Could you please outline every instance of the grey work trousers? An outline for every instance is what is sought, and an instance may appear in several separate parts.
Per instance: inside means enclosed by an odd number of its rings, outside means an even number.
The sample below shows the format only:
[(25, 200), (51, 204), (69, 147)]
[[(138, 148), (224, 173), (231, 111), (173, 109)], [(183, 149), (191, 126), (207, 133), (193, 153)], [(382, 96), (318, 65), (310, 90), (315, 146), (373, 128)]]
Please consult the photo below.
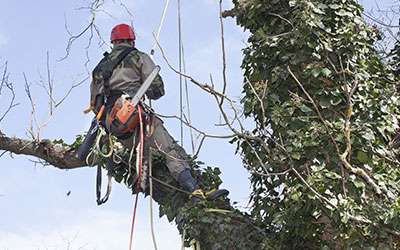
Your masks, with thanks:
[[(177, 144), (173, 138), (168, 132), (163, 125), (163, 121), (156, 116), (154, 118), (154, 130), (152, 135), (147, 142), (150, 147), (154, 150), (158, 150), (161, 154), (165, 155), (167, 167), (171, 175), (174, 179), (178, 181), (179, 174), (186, 169), (189, 168), (187, 161), (187, 155), (183, 148)], [(133, 138), (134, 136), (124, 140), (119, 140), (125, 148), (130, 150), (137, 145), (139, 138)], [(106, 123), (107, 129), (110, 129), (109, 124)], [(108, 121), (108, 119), (105, 120)]]

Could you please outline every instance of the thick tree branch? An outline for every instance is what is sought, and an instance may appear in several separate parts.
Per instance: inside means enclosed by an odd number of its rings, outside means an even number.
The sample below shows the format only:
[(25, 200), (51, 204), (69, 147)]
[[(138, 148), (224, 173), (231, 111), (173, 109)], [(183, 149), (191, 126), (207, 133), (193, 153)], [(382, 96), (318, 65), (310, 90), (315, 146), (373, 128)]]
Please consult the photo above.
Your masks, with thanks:
[(4, 136), (0, 136), (0, 150), (3, 150), (18, 154), (28, 155), (37, 157), (47, 162), (57, 168), (64, 169), (72, 169), (87, 166), (85, 162), (83, 162), (76, 158), (76, 153), (77, 149), (69, 150), (60, 146), (56, 145), (49, 140), (43, 140), (40, 142), (18, 138), (12, 138)]

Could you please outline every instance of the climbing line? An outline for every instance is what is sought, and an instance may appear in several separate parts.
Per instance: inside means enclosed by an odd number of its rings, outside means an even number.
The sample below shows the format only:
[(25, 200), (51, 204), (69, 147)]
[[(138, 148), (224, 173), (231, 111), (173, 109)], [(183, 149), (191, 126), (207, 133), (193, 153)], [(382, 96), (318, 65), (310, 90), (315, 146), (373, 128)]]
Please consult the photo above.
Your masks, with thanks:
[(221, 209), (205, 208), (204, 210), (205, 212), (214, 213), (220, 213), (226, 215), (226, 214), (233, 213), (233, 211), (229, 210)]
[[(158, 29), (157, 33), (155, 37), (155, 41), (152, 49), (150, 53), (150, 58), (153, 59), (155, 51), (155, 48), (157, 45), (158, 38), (162, 27), (165, 16), (166, 11), (168, 6), (169, 0), (166, 0), (166, 3), (165, 3), (162, 15)], [(149, 99), (149, 106), (152, 107), (151, 99)], [(153, 35), (154, 37), (154, 33), (153, 31)]]
[(191, 195), (192, 193), (187, 191), (174, 186), (160, 180), (152, 176), (150, 178), (155, 181), (171, 189), (184, 193)]
[[(181, 24), (180, 5), (180, 0), (178, 0), (178, 29), (179, 37), (178, 41), (179, 55), (179, 72), (182, 72), (182, 37)], [(182, 76), (183, 75), (179, 74), (180, 86), (179, 90), (180, 96), (179, 101), (180, 99), (180, 137), (181, 135), (180, 142), (182, 148), (183, 146), (183, 111), (182, 84)]]
[(185, 246), (184, 246), (186, 234), (186, 226), (185, 226), (183, 231), (181, 243), (181, 250), (184, 250)]
[[(134, 151), (134, 147), (131, 148), (130, 153), (128, 161), (128, 175), (126, 179), (125, 184), (127, 186), (129, 186), (129, 180), (131, 176), (132, 172), (132, 165), (131, 163), (133, 158), (133, 154), (135, 150)], [(132, 137), (132, 145), (135, 145), (136, 139), (136, 128), (135, 130)], [(137, 175), (137, 172), (135, 172), (135, 177), (133, 181), (132, 179), (132, 184), (133, 186), (136, 181)]]
[(164, 8), (160, 22), (156, 36), (156, 40), (150, 53), (150, 57), (152, 60), (155, 52), (155, 48), (157, 44), (157, 41), (161, 30), (161, 26), (162, 27), (165, 16), (166, 11), (168, 6), (169, 0), (166, 0), (166, 2), (164, 6)]
[(140, 153), (139, 166), (140, 164), (138, 175), (137, 187), (136, 192), (136, 196), (133, 214), (132, 222), (130, 239), (129, 250), (133, 249), (132, 248), (133, 233), (135, 220), (135, 215), (136, 215), (138, 199), (139, 195), (139, 191), (141, 180), (142, 169), (143, 159), (143, 142), (144, 144), (143, 136), (144, 138), (142, 111), (140, 105), (137, 105), (138, 109), (140, 128)]
[[(191, 119), (190, 104), (189, 97), (188, 82), (186, 77), (185, 79), (185, 84), (186, 102), (187, 107), (188, 121), (190, 125), (191, 123)], [(190, 132), (192, 151), (194, 155), (195, 153), (195, 145), (194, 140), (193, 129), (194, 128), (190, 127)], [(184, 73), (186, 76), (186, 66), (184, 56), (184, 50), (182, 46), (182, 59), (183, 63)]]
[[(186, 68), (184, 50), (183, 41), (182, 30), (181, 19), (180, 0), (178, 0), (178, 17), (179, 45), (179, 72), (182, 72), (182, 65), (183, 67), (183, 72), (186, 76)], [(183, 92), (182, 75), (179, 75), (180, 79), (180, 110), (181, 132), (181, 146), (183, 146)], [(187, 117), (189, 124), (191, 124), (191, 120), (190, 105), (189, 98), (188, 83), (187, 78), (184, 78), (185, 86), (186, 101), (187, 109), (187, 113), (188, 117)], [(194, 155), (195, 149), (193, 134), (193, 130), (194, 129), (190, 128), (190, 132), (192, 151)]]
[(153, 205), (152, 207), (153, 201), (152, 203), (153, 195), (153, 185), (151, 177), (152, 177), (152, 151), (150, 148), (149, 153), (149, 173), (150, 179), (149, 177), (150, 195), (150, 216), (151, 230), (153, 243), (155, 250), (157, 250), (157, 246), (156, 241), (154, 230), (153, 215)]
[(194, 250), (201, 250), (200, 246), (200, 242), (194, 239), (189, 243), (190, 245), (193, 249)]

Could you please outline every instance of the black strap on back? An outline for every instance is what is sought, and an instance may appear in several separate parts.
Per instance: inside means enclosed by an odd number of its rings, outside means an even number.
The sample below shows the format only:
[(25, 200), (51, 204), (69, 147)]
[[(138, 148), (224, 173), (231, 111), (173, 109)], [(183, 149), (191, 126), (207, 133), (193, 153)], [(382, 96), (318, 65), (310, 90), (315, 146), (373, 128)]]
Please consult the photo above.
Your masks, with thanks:
[(110, 94), (110, 83), (109, 81), (115, 68), (131, 51), (135, 50), (135, 48), (133, 47), (129, 47), (125, 49), (113, 60), (111, 60), (109, 56), (110, 54), (107, 52), (104, 53), (105, 60), (102, 65), (101, 68), (104, 84), (104, 103), (106, 103), (108, 98)]

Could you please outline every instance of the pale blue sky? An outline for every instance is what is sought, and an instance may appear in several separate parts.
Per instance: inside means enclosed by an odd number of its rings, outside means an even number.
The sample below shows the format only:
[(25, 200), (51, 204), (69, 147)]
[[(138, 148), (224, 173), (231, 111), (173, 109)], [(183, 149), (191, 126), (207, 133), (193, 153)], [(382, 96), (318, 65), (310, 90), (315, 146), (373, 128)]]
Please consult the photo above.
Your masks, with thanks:
[[(0, 160), (1, 173), (0, 178), (0, 216), (0, 250), (66, 249), (66, 239), (73, 240), (70, 250), (79, 248), (103, 250), (128, 248), (134, 197), (124, 185), (114, 183), (110, 200), (105, 205), (97, 206), (95, 200), (95, 168), (87, 168), (65, 171), (50, 167), (35, 166), (30, 157), (5, 154)], [(43, 0), (37, 1), (19, 0), (3, 0), (0, 12), (0, 66), (7, 62), (11, 80), (16, 90), (18, 105), (0, 125), (1, 130), (9, 136), (26, 137), (29, 126), (30, 106), (24, 91), (24, 73), (35, 88), (33, 92), (38, 92), (38, 112), (44, 114), (46, 110), (47, 98), (37, 85), (40, 79), (39, 74), (46, 75), (46, 53), (49, 52), (51, 70), (55, 72), (55, 80), (60, 82), (56, 90), (56, 98), (61, 98), (77, 74), (83, 74), (80, 79), (85, 77), (86, 48), (88, 36), (83, 37), (73, 44), (70, 56), (65, 60), (59, 61), (65, 54), (68, 37), (65, 27), (65, 18), (72, 33), (77, 34), (83, 29), (91, 17), (87, 10), (77, 10), (86, 4), (84, 0), (63, 1)], [(222, 88), (222, 70), (219, 12), (218, 1), (211, 0), (195, 1), (182, 1), (182, 24), (187, 72), (201, 82), (210, 83), (210, 73), (218, 90)], [(234, 154), (235, 146), (229, 144), (227, 140), (206, 139), (198, 159), (211, 165), (220, 167), (222, 171), (223, 187), (231, 191), (230, 198), (239, 202), (240, 206), (245, 207), (250, 193), (248, 174), (242, 167), (240, 157)], [(71, 96), (57, 110), (53, 119), (43, 133), (43, 138), (56, 139), (61, 138), (71, 143), (76, 136), (88, 128), (92, 115), (85, 115), (81, 112), (88, 107), (89, 80), (71, 92)], [(227, 62), (228, 95), (238, 102), (241, 93), (242, 73), (240, 67), (242, 57), (241, 49), (246, 46), (247, 35), (242, 28), (236, 26), (234, 19), (228, 17), (224, 21)], [(136, 47), (145, 52), (149, 52), (154, 42), (152, 33), (157, 30), (165, 0), (149, 0), (125, 1), (133, 16), (133, 21), (137, 35)], [(189, 83), (192, 121), (195, 126), (209, 133), (227, 135), (230, 131), (217, 125), (220, 119), (214, 99)], [(179, 77), (169, 69), (157, 48), (154, 61), (162, 67), (161, 71), (166, 87), (166, 96), (152, 104), (158, 113), (168, 115), (179, 115)], [(171, 0), (159, 39), (171, 63), (178, 68), (178, 46), (177, 1)], [(149, 213), (149, 199), (140, 199), (134, 236), (134, 249), (152, 249)], [(96, 22), (103, 37), (108, 41), (111, 28), (120, 23), (130, 23), (131, 19), (117, 1), (108, 1), (103, 8), (114, 17), (99, 12)], [(170, 225), (165, 218), (159, 219), (157, 205), (153, 203), (157, 243), (160, 250), (180, 249), (180, 238), (174, 225)], [(89, 71), (101, 60), (103, 51), (98, 48), (96, 36), (89, 50)], [(180, 126), (178, 121), (166, 118), (165, 126), (176, 139), (180, 140)], [(185, 129), (184, 146), (191, 154), (189, 131)], [(3, 90), (0, 105), (0, 113), (4, 109), (9, 97)], [(224, 1), (224, 10), (232, 7), (230, 1)], [(373, 0), (361, 0), (365, 5)], [(378, 1), (385, 6), (389, 1)], [(66, 195), (71, 190), (71, 196)]]

